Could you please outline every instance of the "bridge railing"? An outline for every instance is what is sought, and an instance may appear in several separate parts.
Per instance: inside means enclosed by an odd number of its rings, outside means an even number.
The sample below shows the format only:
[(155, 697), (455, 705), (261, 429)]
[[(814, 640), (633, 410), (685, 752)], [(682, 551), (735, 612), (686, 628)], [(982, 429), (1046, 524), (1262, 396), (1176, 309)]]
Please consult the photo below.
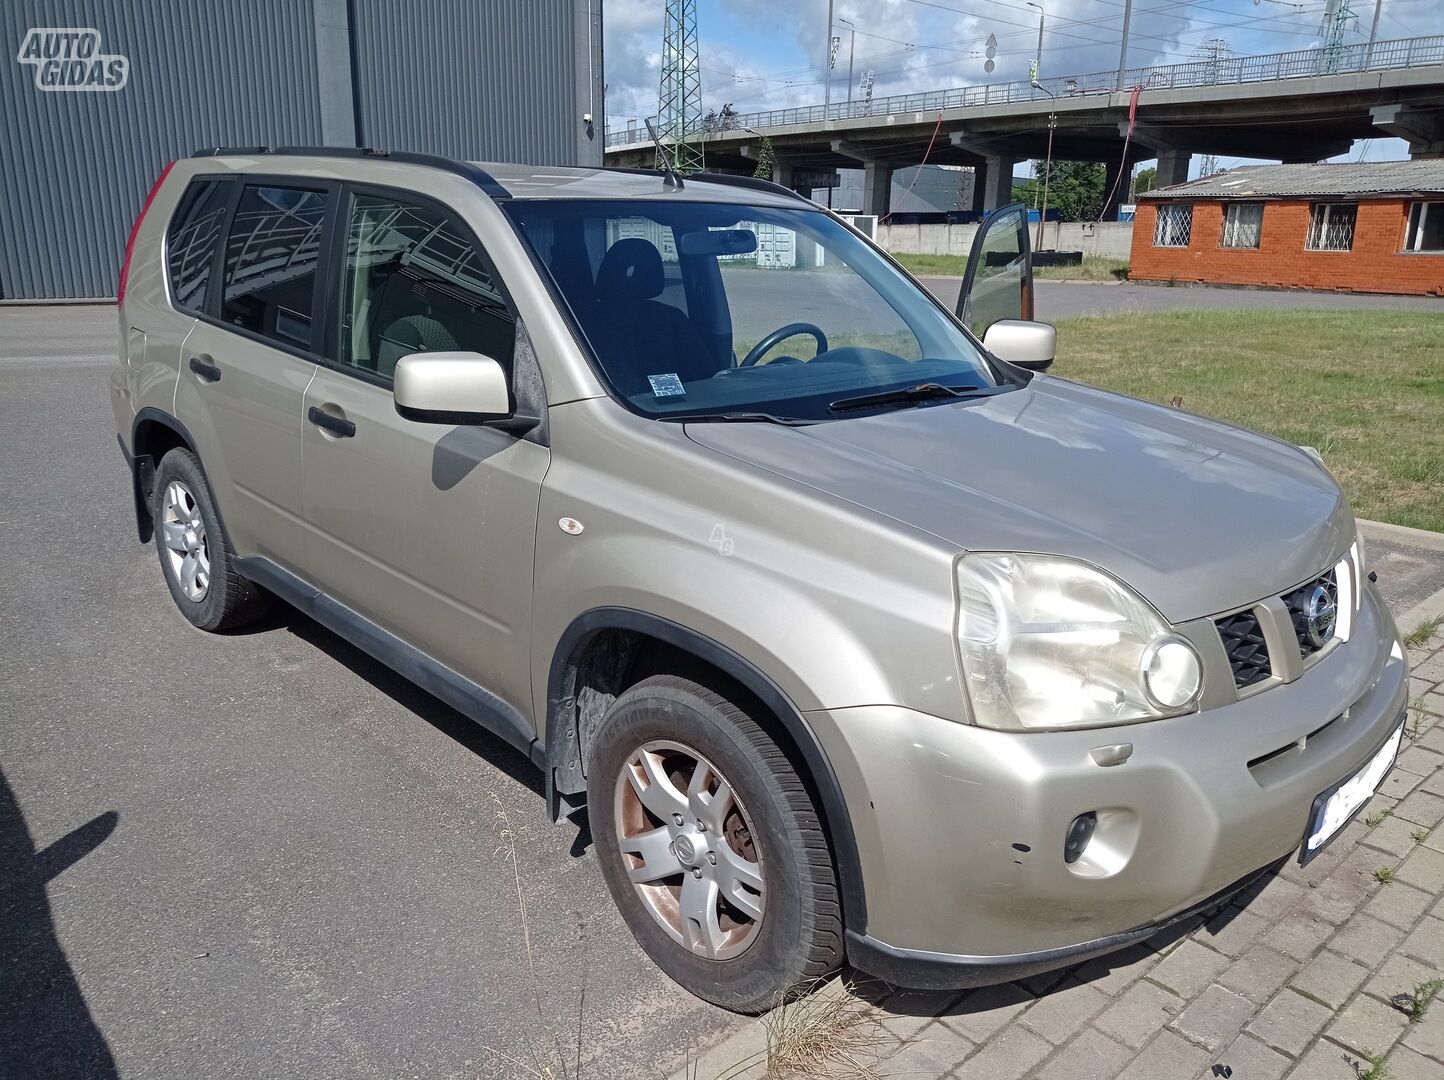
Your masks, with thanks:
[[(1127, 68), (1122, 84), (1127, 88), (1170, 89), (1240, 84), (1413, 67), (1444, 63), (1444, 35), (1297, 50), (1263, 55), (1194, 60), (1186, 63)], [(730, 131), (820, 124), (824, 122), (910, 112), (928, 112), (989, 105), (1002, 105), (1048, 99), (1050, 93), (1059, 99), (1114, 92), (1118, 79), (1117, 70), (1039, 80), (1042, 90), (1025, 81), (989, 84), (821, 105), (735, 114), (696, 123), (688, 134), (711, 135)], [(607, 131), (605, 144), (608, 148), (648, 142), (645, 125), (638, 123)]]

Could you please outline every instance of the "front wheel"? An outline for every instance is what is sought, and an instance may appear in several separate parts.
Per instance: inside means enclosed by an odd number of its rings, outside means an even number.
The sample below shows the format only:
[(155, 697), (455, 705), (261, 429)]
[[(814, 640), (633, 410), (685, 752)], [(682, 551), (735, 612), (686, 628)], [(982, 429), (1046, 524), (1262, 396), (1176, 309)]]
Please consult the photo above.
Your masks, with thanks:
[(594, 741), (588, 771), (588, 802), (592, 829), (607, 886), (636, 940), (662, 970), (696, 996), (744, 1014), (765, 1011), (838, 967), (844, 954), (836, 883), (825, 833), (804, 785), (781, 748), (742, 709), (710, 689), (676, 676), (653, 676), (630, 688), (613, 703)]

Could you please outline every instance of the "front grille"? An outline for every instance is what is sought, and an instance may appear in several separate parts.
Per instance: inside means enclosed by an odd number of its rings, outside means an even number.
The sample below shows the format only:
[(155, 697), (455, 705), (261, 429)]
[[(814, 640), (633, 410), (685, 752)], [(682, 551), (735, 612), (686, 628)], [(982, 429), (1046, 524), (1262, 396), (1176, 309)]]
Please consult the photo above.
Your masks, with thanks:
[(1271, 667), (1262, 629), (1254, 612), (1250, 609), (1216, 620), (1216, 624), (1235, 679), (1236, 686), (1240, 688), (1249, 687), (1271, 676)]
[[(1282, 598), (1289, 611), (1302, 658), (1307, 659), (1326, 645), (1333, 635), (1337, 617), (1338, 592), (1335, 571), (1331, 571), (1289, 593)], [(1315, 617), (1311, 626), (1310, 605), (1314, 607)], [(1318, 605), (1313, 604), (1316, 593), (1319, 597)]]

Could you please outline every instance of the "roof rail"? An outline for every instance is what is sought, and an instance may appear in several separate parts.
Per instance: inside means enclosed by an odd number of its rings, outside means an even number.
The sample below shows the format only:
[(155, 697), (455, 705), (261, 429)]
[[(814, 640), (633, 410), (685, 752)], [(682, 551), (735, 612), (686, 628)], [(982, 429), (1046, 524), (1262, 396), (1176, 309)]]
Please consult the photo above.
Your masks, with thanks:
[[(772, 181), (752, 176), (724, 173), (702, 172), (689, 175), (688, 180), (694, 180), (767, 191), (776, 194), (782, 194), (801, 201), (811, 203), (808, 199), (791, 189)], [(665, 173), (660, 170), (637, 167), (605, 166), (604, 171), (654, 176), (665, 178)]]
[(197, 149), (193, 157), (222, 156), (232, 154), (265, 154), (322, 157), (361, 158), (373, 158), (434, 168), (452, 173), (472, 181), (494, 200), (511, 199), (511, 193), (484, 169), (470, 162), (438, 155), (364, 147), (330, 147), (285, 146), (276, 148), (262, 147), (234, 148), (222, 147)]

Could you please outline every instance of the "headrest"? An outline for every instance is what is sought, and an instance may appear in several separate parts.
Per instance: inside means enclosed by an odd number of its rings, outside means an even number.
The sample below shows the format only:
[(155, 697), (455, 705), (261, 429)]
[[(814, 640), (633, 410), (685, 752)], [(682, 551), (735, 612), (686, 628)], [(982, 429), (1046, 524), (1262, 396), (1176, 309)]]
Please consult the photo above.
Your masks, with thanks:
[(649, 299), (662, 293), (665, 283), (661, 256), (656, 247), (645, 239), (632, 237), (618, 240), (607, 251), (599, 268), (596, 285), (598, 299), (609, 301), (637, 301)]

